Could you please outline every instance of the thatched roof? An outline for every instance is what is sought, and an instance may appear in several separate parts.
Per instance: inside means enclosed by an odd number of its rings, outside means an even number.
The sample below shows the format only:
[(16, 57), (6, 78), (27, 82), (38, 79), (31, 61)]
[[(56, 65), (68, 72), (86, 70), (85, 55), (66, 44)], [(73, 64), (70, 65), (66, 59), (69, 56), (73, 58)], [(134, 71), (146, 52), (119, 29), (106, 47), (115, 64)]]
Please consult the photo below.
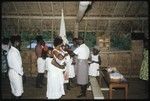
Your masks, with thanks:
[[(40, 1), (42, 2), (3, 2), (2, 5), (2, 30), (5, 31), (13, 31), (17, 32), (26, 31), (31, 31), (36, 29), (45, 30), (52, 30), (50, 31), (59, 30), (60, 25), (61, 11), (63, 7), (66, 26), (66, 30), (74, 32), (75, 25), (77, 14), (79, 7), (79, 1), (55, 2), (44, 2)], [(94, 3), (93, 1), (91, 6), (81, 21), (79, 25), (79, 31), (92, 31), (98, 33), (104, 32), (105, 33), (119, 33), (120, 31), (124, 33), (129, 33), (135, 30), (141, 31), (145, 33), (148, 33), (148, 2), (146, 1), (95, 1)]]

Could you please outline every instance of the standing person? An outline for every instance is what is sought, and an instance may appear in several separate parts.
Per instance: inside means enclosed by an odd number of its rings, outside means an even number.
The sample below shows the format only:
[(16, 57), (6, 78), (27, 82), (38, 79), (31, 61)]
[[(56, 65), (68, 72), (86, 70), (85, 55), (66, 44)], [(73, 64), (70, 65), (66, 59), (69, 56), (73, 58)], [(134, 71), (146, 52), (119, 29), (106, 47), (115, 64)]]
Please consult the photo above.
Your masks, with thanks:
[(146, 86), (145, 87), (146, 90), (148, 86), (149, 77), (149, 73), (148, 70), (149, 72), (148, 64), (149, 66), (148, 57), (148, 50), (149, 52), (148, 47), (148, 39), (145, 39), (144, 42), (144, 47), (143, 54), (143, 58), (141, 66), (139, 78), (142, 80), (144, 80)]
[(46, 95), (48, 99), (60, 99), (62, 95), (65, 95), (64, 88), (64, 80), (63, 69), (65, 68), (65, 64), (64, 60), (65, 56), (63, 52), (61, 50), (61, 46), (63, 45), (63, 41), (61, 37), (56, 37), (54, 40), (54, 48), (52, 52), (53, 56), (53, 59), (49, 59), (49, 62), (47, 59), (46, 63), (46, 67), (48, 71), (47, 80), (48, 80), (47, 85), (47, 90)]
[(99, 54), (99, 50), (98, 47), (95, 46), (92, 51), (91, 58), (90, 59), (91, 61), (89, 69), (89, 75), (92, 76), (96, 77), (99, 76), (100, 72), (99, 74), (99, 68), (101, 64), (101, 59)]
[(89, 68), (88, 59), (90, 54), (90, 50), (89, 49), (86, 45), (85, 43), (84, 45), (84, 41), (82, 37), (79, 37), (78, 40), (79, 47), (74, 50), (74, 52), (77, 56), (77, 84), (79, 84), (81, 88), (81, 92), (79, 96), (76, 97), (81, 97), (86, 96), (86, 92), (88, 81), (88, 72)]
[(79, 38), (73, 38), (73, 45), (71, 47), (72, 52), (73, 51), (78, 47), (77, 40)]
[[(21, 45), (21, 39), (20, 35), (14, 34), (15, 35), (11, 36), (10, 41), (11, 39), (12, 46), (16, 48), (20, 51), (21, 51), (21, 47), (20, 49)], [(23, 83), (27, 82), (26, 81), (26, 77), (25, 72), (23, 76), (22, 75), (23, 79)]]
[(66, 83), (65, 81), (67, 88), (67, 90), (70, 90), (71, 85), (71, 81), (73, 84), (73, 79), (75, 76), (74, 67), (73, 63), (72, 65), (73, 60), (70, 54), (71, 54), (69, 45), (65, 44), (67, 45), (64, 45), (63, 49), (64, 53), (66, 53), (67, 54), (65, 58), (66, 68), (65, 72), (66, 80), (65, 79)]
[(7, 51), (8, 52), (7, 55), (7, 60), (9, 68), (8, 75), (10, 81), (11, 91), (13, 98), (18, 99), (20, 99), (24, 91), (23, 90), (23, 85), (22, 78), (23, 74), (22, 59), (20, 53), (18, 49), (12, 46), (11, 45), (9, 38), (4, 38), (2, 42), (2, 49)]
[[(77, 78), (76, 80), (77, 72), (77, 63), (76, 65), (77, 61), (77, 56), (75, 55), (70, 57), (72, 57), (72, 64), (74, 67), (75, 77), (73, 79), (74, 84), (77, 84)], [(73, 38), (73, 45), (71, 46), (71, 50), (74, 51), (78, 46), (77, 42), (77, 38)]]
[(45, 70), (45, 58), (46, 60), (45, 56), (43, 56), (44, 51), (43, 53), (44, 49), (42, 36), (38, 36), (36, 37), (37, 43), (37, 45), (35, 47), (35, 51), (37, 58), (37, 68), (38, 74), (36, 78), (36, 88), (42, 88), (42, 85), (44, 85), (43, 81)]
[(18, 49), (20, 52), (21, 50), (21, 36), (18, 34), (16, 33), (12, 35), (10, 39), (12, 41), (12, 45)]

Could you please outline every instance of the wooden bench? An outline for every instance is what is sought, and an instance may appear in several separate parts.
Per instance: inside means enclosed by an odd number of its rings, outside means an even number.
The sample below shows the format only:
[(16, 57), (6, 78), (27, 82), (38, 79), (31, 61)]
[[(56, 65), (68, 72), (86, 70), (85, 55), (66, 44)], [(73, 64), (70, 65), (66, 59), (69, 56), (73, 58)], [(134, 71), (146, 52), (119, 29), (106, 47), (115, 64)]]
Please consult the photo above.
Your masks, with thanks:
[(125, 97), (127, 100), (128, 90), (128, 83), (126, 79), (124, 77), (121, 81), (117, 82), (113, 82), (110, 78), (109, 73), (108, 74), (107, 70), (102, 70), (103, 72), (103, 76), (105, 77), (103, 77), (107, 84), (108, 84), (109, 90), (109, 99), (112, 99), (112, 95), (114, 87), (115, 88), (124, 88), (125, 90)]
[(104, 97), (100, 87), (96, 78), (91, 76), (89, 77), (90, 79), (90, 81), (93, 94), (95, 100), (96, 99), (104, 99)]

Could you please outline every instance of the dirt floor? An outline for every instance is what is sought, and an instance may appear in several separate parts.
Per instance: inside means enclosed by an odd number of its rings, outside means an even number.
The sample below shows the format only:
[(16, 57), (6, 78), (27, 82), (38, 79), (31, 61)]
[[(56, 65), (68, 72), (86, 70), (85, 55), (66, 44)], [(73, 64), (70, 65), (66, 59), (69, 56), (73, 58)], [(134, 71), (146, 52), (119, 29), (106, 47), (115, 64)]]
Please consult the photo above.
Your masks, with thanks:
[[(137, 78), (127, 78), (129, 84), (128, 95), (128, 99), (147, 99), (149, 98), (148, 94), (149, 96), (148, 84), (146, 87), (144, 81), (141, 80)], [(35, 77), (27, 77), (26, 82), (25, 84), (24, 82), (24, 93), (22, 97), (22, 99), (47, 99), (46, 96), (46, 85), (41, 88), (36, 88), (35, 85)], [(75, 96), (79, 95), (80, 90), (79, 86), (72, 84), (72, 86), (71, 90), (65, 90), (66, 95), (61, 98), (62, 99), (93, 99), (93, 96), (92, 91), (87, 91), (87, 96), (82, 98), (78, 98)], [(8, 78), (2, 78), (1, 81), (1, 89), (2, 99), (11, 99), (11, 96), (9, 80)], [(114, 89), (113, 92), (113, 98), (111, 99), (124, 99), (124, 90), (122, 89)], [(104, 90), (106, 91), (102, 91), (103, 95), (104, 95), (104, 99), (108, 99), (108, 90)], [(108, 87), (103, 80), (102, 83), (103, 81), (101, 89), (102, 88), (108, 88)], [(46, 77), (44, 80), (46, 84)], [(98, 82), (100, 82), (99, 80), (98, 78)]]

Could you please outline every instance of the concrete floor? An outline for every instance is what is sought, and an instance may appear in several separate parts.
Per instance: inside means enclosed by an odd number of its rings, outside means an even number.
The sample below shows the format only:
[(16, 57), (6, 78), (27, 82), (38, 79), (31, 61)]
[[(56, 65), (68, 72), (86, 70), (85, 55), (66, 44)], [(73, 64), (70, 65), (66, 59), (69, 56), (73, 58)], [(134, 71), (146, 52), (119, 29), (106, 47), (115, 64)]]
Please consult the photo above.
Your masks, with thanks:
[[(129, 83), (128, 95), (128, 99), (147, 99), (149, 98), (148, 94), (149, 95), (148, 87), (149, 86), (145, 87), (145, 83), (141, 80), (137, 78), (127, 78), (127, 79)], [(24, 93), (22, 97), (22, 99), (46, 99), (46, 85), (42, 88), (35, 88), (35, 78), (27, 77), (27, 80), (25, 84), (24, 85)], [(70, 91), (68, 90), (65, 91), (66, 95), (61, 98), (62, 99), (93, 99), (92, 91), (87, 91), (87, 96), (82, 98), (77, 98), (76, 96), (79, 94), (80, 90), (79, 86), (75, 86), (72, 84), (73, 87)], [(2, 99), (11, 99), (10, 88), (9, 82), (8, 78), (2, 78), (1, 81), (1, 87)], [(124, 90), (122, 89), (114, 89), (113, 92), (113, 99), (124, 99)], [(104, 99), (108, 99), (108, 90), (104, 91), (101, 92), (104, 94)], [(102, 88), (107, 88), (107, 86), (104, 81), (102, 84)], [(44, 80), (46, 84), (46, 77)]]

